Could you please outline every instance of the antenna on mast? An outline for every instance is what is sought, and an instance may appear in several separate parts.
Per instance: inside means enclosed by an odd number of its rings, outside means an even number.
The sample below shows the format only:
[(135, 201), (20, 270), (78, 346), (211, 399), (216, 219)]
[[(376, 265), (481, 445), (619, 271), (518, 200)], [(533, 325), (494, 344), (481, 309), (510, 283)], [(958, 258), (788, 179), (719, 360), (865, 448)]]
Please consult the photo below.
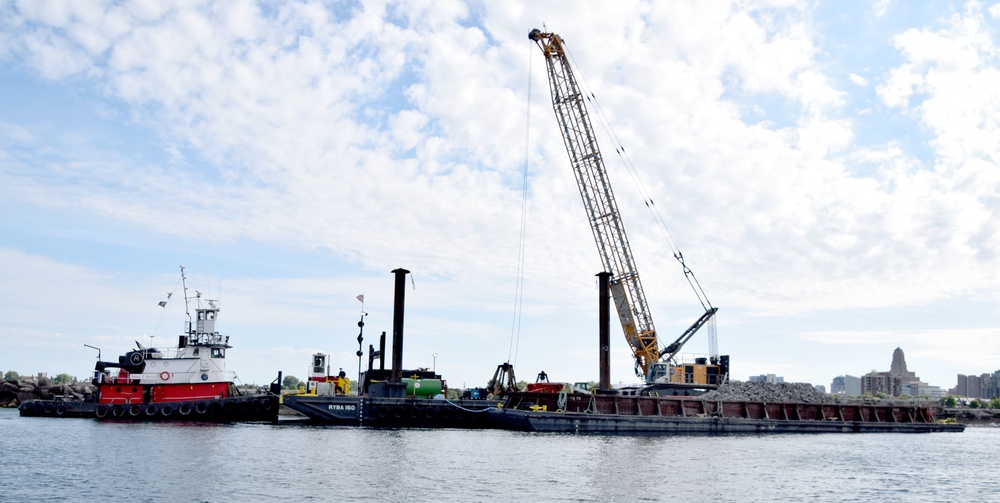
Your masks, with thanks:
[(187, 333), (191, 334), (192, 330), (192, 321), (189, 310), (188, 297), (186, 285), (186, 278), (184, 272), (184, 266), (180, 266), (182, 285), (184, 293), (185, 305), (185, 311), (188, 321)]

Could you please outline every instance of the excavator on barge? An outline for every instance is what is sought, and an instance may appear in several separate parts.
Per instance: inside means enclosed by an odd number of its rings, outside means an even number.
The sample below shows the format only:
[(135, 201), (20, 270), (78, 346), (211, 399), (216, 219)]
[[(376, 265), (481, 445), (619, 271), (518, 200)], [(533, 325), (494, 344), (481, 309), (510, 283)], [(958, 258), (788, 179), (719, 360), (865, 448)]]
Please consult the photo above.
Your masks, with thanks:
[[(586, 97), (581, 91), (571, 67), (560, 35), (533, 29), (528, 37), (539, 46), (545, 57), (553, 107), (603, 265), (610, 275), (609, 290), (625, 336), (634, 356), (636, 375), (644, 380), (643, 394), (670, 395), (691, 395), (717, 388), (728, 381), (729, 355), (718, 355), (715, 334), (715, 318), (718, 308), (712, 306), (680, 251), (671, 240), (671, 247), (705, 312), (675, 340), (661, 349), (658, 337), (604, 163), (584, 101)], [(710, 356), (695, 358), (693, 362), (680, 362), (682, 348), (697, 333), (706, 326), (709, 333)]]

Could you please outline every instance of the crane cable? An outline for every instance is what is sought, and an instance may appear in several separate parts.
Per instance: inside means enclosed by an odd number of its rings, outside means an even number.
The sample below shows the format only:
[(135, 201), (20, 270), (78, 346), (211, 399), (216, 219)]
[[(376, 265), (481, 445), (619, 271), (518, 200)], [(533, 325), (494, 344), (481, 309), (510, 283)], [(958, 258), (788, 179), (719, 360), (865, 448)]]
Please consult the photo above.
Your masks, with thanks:
[(596, 97), (579, 70), (580, 66), (576, 62), (572, 55), (564, 45), (564, 50), (571, 60), (585, 89), (585, 97), (591, 104), (591, 109), (595, 111), (600, 123), (606, 134), (610, 138), (617, 153), (658, 227), (676, 260), (681, 264), (685, 277), (702, 306), (706, 311), (712, 308), (711, 304), (694, 274), (685, 262), (684, 257), (647, 190), (614, 130), (602, 109)]
[(507, 362), (516, 364), (519, 341), (521, 317), (523, 300), (523, 284), (525, 253), (526, 230), (528, 199), (528, 176), (530, 137), (531, 96), (532, 73), (531, 68), (533, 49), (529, 44), (527, 99), (525, 126), (525, 143), (521, 193), (522, 197), (517, 269), (515, 290), (514, 309)]

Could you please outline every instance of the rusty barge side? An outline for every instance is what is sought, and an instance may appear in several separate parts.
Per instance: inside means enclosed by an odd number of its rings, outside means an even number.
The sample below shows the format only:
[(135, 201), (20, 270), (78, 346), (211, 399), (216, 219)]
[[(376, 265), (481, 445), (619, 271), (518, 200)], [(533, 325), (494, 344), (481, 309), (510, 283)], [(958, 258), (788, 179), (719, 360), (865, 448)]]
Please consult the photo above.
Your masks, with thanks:
[(672, 434), (816, 433), (859, 433), (882, 432), (918, 433), (937, 432), (962, 432), (965, 425), (937, 422), (937, 407), (929, 404), (908, 406), (856, 404), (769, 403), (748, 401), (711, 401), (688, 397), (625, 396), (617, 395), (541, 393), (516, 393), (508, 398), (502, 407), (488, 412), (496, 427), (515, 430), (571, 433)]

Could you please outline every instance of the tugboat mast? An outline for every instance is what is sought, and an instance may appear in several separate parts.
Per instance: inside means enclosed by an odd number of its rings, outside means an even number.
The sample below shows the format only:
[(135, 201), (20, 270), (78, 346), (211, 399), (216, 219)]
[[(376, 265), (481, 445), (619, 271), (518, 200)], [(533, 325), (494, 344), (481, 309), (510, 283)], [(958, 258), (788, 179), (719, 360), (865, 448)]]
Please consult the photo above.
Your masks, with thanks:
[(189, 310), (188, 296), (187, 292), (186, 283), (186, 278), (184, 272), (184, 266), (180, 265), (183, 292), (183, 296), (185, 300), (185, 312), (187, 317), (188, 323), (186, 333), (192, 333), (192, 319)]

